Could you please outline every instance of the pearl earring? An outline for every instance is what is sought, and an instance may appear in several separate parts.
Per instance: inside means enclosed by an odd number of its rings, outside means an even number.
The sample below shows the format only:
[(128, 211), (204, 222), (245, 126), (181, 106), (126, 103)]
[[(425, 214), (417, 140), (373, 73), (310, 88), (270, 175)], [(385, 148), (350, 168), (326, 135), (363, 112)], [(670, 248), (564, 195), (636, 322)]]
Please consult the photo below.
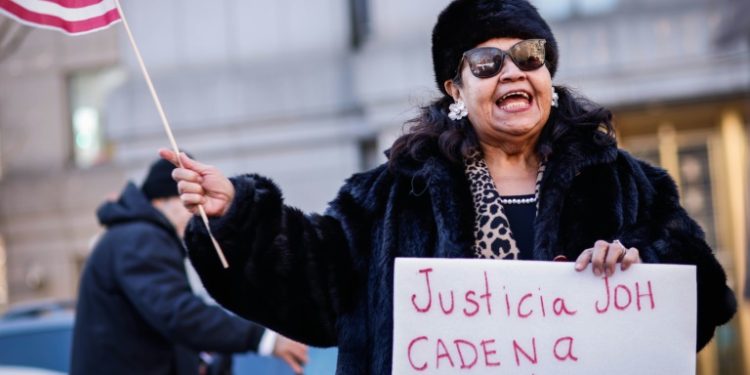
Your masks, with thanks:
[(467, 116), (468, 112), (466, 108), (465, 103), (461, 100), (459, 100), (449, 106), (449, 112), (448, 117), (452, 120), (456, 121), (461, 119)]
[(552, 90), (552, 98), (551, 105), (554, 107), (558, 107), (559, 103), (559, 96), (556, 91), (553, 85)]

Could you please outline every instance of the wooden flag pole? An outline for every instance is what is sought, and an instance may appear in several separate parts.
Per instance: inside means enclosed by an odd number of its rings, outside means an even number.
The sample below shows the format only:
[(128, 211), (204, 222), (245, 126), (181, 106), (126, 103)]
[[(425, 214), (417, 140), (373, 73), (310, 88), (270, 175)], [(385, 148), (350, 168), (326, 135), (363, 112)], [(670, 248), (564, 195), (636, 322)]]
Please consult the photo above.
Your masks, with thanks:
[[(119, 0), (114, 0), (121, 18), (123, 24), (140, 67), (160, 116), (163, 125), (172, 147), (178, 158), (179, 167), (183, 167), (180, 156), (180, 152), (164, 111), (145, 65), (131, 31), (121, 6)], [(225, 269), (229, 267), (228, 263), (218, 242), (212, 233), (209, 223), (207, 215), (203, 206), (199, 204), (199, 212), (210, 238), (223, 266)]]

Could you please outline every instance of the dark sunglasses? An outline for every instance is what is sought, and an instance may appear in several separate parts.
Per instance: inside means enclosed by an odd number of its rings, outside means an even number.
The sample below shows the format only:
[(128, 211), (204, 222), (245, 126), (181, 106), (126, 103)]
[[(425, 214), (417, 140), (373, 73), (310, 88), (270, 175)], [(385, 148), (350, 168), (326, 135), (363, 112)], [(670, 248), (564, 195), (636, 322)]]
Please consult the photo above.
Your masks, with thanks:
[(507, 51), (502, 50), (494, 47), (485, 47), (475, 48), (464, 52), (458, 66), (455, 79), (458, 80), (464, 61), (468, 62), (471, 71), (473, 75), (479, 78), (489, 78), (498, 74), (502, 68), (505, 57), (508, 56), (519, 69), (523, 71), (531, 71), (541, 68), (545, 63), (545, 48), (546, 40), (542, 39), (529, 39), (518, 42)]

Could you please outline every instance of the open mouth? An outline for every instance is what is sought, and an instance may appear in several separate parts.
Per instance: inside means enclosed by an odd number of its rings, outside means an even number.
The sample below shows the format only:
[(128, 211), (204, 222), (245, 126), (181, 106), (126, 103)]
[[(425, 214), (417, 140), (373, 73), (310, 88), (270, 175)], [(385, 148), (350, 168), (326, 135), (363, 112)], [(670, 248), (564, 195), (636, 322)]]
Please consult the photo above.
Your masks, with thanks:
[(531, 105), (533, 98), (529, 93), (524, 91), (519, 90), (517, 91), (512, 91), (505, 94), (496, 101), (496, 105), (501, 109), (507, 112), (518, 112), (523, 111), (531, 107)]

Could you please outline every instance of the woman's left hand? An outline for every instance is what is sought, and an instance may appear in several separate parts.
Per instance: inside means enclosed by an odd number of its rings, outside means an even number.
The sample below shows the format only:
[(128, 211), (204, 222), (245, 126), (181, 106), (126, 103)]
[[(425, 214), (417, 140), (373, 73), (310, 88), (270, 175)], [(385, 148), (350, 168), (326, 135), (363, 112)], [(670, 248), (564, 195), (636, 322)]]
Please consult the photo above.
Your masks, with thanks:
[(633, 264), (642, 262), (637, 248), (626, 248), (619, 240), (615, 240), (611, 243), (603, 240), (598, 240), (593, 247), (585, 250), (581, 253), (576, 261), (575, 267), (578, 272), (585, 270), (590, 262), (592, 265), (593, 271), (596, 276), (600, 276), (604, 274), (609, 277), (613, 275), (616, 267), (616, 263), (620, 263), (622, 271), (626, 270)]

